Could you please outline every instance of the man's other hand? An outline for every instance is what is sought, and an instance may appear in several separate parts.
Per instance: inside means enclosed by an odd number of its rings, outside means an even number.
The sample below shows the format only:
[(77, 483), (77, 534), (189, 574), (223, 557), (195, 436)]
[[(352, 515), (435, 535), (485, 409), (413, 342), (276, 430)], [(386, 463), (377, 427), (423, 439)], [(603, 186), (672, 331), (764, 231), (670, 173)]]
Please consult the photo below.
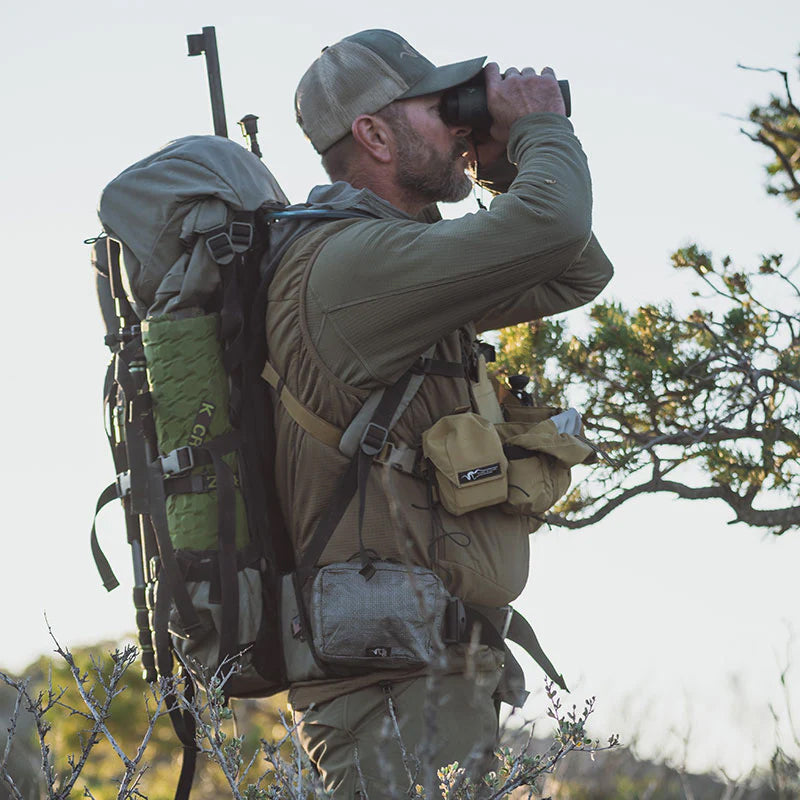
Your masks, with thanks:
[(538, 76), (532, 67), (523, 68), (521, 72), (515, 68), (510, 68), (501, 76), (498, 64), (493, 62), (486, 65), (485, 72), (487, 95), (487, 103), (493, 122), (490, 132), (492, 139), (499, 143), (507, 143), (512, 124), (518, 119), (528, 114), (539, 112), (552, 112), (566, 116), (566, 110), (560, 88), (552, 68), (546, 66)]

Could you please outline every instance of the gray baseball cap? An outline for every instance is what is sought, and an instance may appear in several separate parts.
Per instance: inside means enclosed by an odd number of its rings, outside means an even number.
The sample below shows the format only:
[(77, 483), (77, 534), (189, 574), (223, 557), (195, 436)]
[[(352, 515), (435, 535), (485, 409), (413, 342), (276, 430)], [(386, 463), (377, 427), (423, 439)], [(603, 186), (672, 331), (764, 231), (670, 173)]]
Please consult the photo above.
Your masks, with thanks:
[(460, 84), (476, 76), (483, 67), (486, 56), (438, 67), (409, 45), (400, 35), (387, 30), (373, 29), (359, 32), (325, 48), (300, 81), (295, 96), (295, 106), (298, 123), (317, 151), (323, 153), (350, 132), (352, 123), (359, 115), (374, 113), (394, 101), (440, 92)]

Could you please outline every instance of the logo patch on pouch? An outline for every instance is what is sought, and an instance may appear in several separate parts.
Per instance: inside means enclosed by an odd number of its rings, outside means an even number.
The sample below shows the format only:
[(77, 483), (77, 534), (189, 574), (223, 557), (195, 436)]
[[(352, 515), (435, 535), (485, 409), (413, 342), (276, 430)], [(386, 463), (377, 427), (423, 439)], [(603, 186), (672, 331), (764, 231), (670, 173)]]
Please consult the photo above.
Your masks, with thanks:
[(369, 657), (374, 657), (383, 658), (391, 656), (391, 647), (369, 647), (365, 649), (365, 655)]
[(460, 485), (471, 483), (484, 479), (494, 477), (501, 474), (501, 468), (499, 463), (492, 464), (476, 468), (458, 473), (458, 480)]

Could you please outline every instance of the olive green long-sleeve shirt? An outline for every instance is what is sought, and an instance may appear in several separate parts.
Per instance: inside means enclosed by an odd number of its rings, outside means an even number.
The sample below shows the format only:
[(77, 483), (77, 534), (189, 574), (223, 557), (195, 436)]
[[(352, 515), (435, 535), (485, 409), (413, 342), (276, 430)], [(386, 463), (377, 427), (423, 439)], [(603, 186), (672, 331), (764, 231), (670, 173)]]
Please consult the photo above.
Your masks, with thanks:
[(351, 386), (365, 388), (394, 382), (426, 348), (448, 333), (472, 322), (479, 331), (510, 325), (575, 308), (594, 298), (608, 282), (614, 270), (591, 231), (591, 181), (586, 158), (566, 116), (537, 112), (513, 124), (507, 153), (519, 170), (508, 191), (494, 198), (489, 208), (452, 220), (424, 223), (405, 214), (367, 190), (356, 190), (343, 182), (315, 189), (308, 200), (336, 207), (363, 208), (383, 217), (354, 224), (331, 238), (317, 255), (306, 290), (306, 315), (315, 348), (332, 372)]

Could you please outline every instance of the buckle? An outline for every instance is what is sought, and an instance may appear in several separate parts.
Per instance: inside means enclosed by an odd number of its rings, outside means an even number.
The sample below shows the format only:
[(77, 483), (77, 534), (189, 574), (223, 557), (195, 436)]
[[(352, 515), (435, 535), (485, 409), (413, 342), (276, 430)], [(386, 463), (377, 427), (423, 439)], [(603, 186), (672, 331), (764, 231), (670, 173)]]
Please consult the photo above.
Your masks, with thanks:
[(233, 250), (237, 253), (241, 253), (246, 251), (252, 246), (254, 233), (254, 226), (249, 223), (235, 221), (231, 223), (229, 235)]
[(222, 231), (210, 236), (205, 239), (205, 246), (214, 261), (222, 265), (230, 263), (236, 254), (228, 231)]
[(116, 475), (117, 496), (121, 499), (129, 495), (131, 490), (131, 486), (130, 471), (127, 471)]
[(161, 464), (162, 471), (165, 476), (177, 475), (191, 469), (195, 466), (195, 462), (193, 452), (191, 446), (182, 446), (172, 451), (164, 456), (159, 456), (159, 460)]
[(387, 441), (389, 433), (388, 429), (371, 421), (365, 429), (360, 442), (360, 449), (367, 455), (374, 456), (380, 453)]
[(466, 628), (466, 613), (463, 603), (460, 598), (453, 597), (448, 600), (446, 605), (442, 635), (442, 640), (445, 645), (457, 644), (464, 641)]

